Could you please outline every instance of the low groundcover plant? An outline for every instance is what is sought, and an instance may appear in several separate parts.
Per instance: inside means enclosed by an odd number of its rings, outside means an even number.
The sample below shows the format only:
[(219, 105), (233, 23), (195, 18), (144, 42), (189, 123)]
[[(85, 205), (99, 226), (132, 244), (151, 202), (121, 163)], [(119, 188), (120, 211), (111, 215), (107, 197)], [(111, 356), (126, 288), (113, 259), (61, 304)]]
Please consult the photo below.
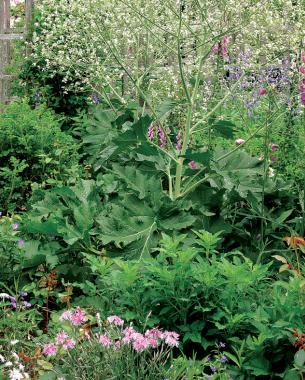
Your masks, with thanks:
[[(156, 327), (147, 329), (141, 333), (131, 324), (127, 325), (123, 319), (115, 315), (109, 317), (103, 322), (98, 312), (94, 318), (86, 313), (82, 308), (78, 307), (76, 309), (64, 311), (58, 319), (61, 329), (54, 338), (43, 345), (40, 360), (36, 362), (38, 367), (34, 369), (34, 375), (39, 374), (41, 379), (57, 379), (61, 378), (68, 379), (128, 379), (132, 378), (139, 379), (164, 379), (169, 368), (173, 348), (179, 347), (179, 334), (172, 331), (165, 331)], [(45, 372), (46, 368), (50, 371)]]

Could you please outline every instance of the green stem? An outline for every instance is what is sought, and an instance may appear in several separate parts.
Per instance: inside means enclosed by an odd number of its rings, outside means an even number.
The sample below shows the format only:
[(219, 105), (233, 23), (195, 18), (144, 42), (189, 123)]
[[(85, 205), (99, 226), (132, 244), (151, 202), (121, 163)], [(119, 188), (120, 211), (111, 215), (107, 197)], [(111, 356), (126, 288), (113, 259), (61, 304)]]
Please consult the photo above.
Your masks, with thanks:
[(169, 193), (170, 199), (173, 199), (173, 187), (171, 174), (170, 169), (170, 162), (167, 169), (167, 173), (169, 185)]
[[(265, 126), (264, 147), (264, 169), (263, 182), (262, 189), (261, 220), (261, 238), (262, 250), (263, 250), (264, 241), (265, 229), (265, 223), (264, 219), (265, 213), (265, 204), (264, 206), (265, 198), (265, 189), (267, 177), (268, 168), (269, 164), (269, 156), (268, 158), (269, 152), (269, 126), (270, 124), (268, 118), (269, 117), (268, 115), (266, 121)], [(271, 110), (271, 101), (269, 100), (268, 114), (269, 116), (269, 114)], [(260, 257), (262, 255), (261, 251)]]
[(181, 186), (183, 170), (183, 165), (187, 148), (188, 148), (191, 134), (191, 128), (192, 116), (194, 107), (196, 100), (199, 87), (201, 73), (203, 65), (207, 55), (201, 55), (197, 72), (195, 84), (193, 92), (192, 97), (191, 97), (189, 89), (187, 87), (185, 77), (183, 70), (182, 58), (180, 49), (181, 41), (181, 32), (182, 18), (181, 3), (180, 5), (180, 17), (179, 21), (178, 44), (178, 58), (180, 75), (184, 92), (188, 102), (186, 122), (185, 130), (183, 136), (183, 141), (179, 159), (176, 169), (175, 184), (174, 197), (177, 198), (181, 195)]

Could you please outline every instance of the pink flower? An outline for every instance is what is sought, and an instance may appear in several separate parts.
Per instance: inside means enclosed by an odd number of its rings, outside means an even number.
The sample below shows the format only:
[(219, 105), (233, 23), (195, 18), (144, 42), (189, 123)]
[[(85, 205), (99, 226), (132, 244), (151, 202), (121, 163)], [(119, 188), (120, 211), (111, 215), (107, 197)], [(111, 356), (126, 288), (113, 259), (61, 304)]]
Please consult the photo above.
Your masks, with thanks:
[(111, 340), (108, 336), (104, 334), (105, 335), (100, 335), (99, 339), (99, 343), (103, 346), (106, 347), (110, 347), (112, 345), (112, 341)]
[(73, 313), (69, 310), (68, 310), (64, 312), (63, 312), (61, 316), (59, 318), (60, 321), (69, 320), (71, 320), (72, 314)]
[(49, 344), (45, 344), (43, 348), (43, 353), (47, 356), (55, 356), (57, 352), (58, 348), (55, 344), (51, 343), (47, 343)]
[(86, 315), (84, 311), (78, 306), (74, 312), (72, 314), (70, 320), (73, 325), (77, 326), (84, 322), (86, 319)]
[(301, 66), (299, 70), (300, 70), (301, 73), (305, 75), (305, 67)]
[(133, 342), (133, 347), (135, 351), (140, 352), (141, 352), (148, 348), (150, 345), (149, 339), (145, 338), (142, 334), (137, 333), (136, 339)]
[(109, 316), (107, 319), (107, 322), (108, 320), (109, 324), (113, 324), (117, 326), (122, 326), (124, 324), (124, 320), (123, 320), (117, 316)]
[(179, 334), (175, 332), (173, 332), (165, 331), (163, 335), (163, 339), (164, 339), (166, 344), (172, 347), (176, 346), (177, 348), (179, 344), (178, 339), (179, 341)]
[(145, 337), (155, 339), (162, 339), (163, 337), (163, 332), (157, 328), (153, 328), (148, 330), (145, 332)]
[(270, 146), (272, 151), (276, 151), (278, 147), (278, 145), (274, 143), (271, 143)]
[(278, 159), (274, 156), (271, 156), (270, 159), (272, 161), (276, 161)]
[(265, 95), (267, 92), (268, 91), (264, 88), (260, 88), (258, 92), (258, 95), (261, 96)]
[(123, 333), (123, 340), (122, 338), (123, 343), (127, 344), (131, 342), (133, 340), (133, 336), (137, 333), (136, 332), (133, 327), (130, 326), (130, 327), (125, 328), (122, 333)]
[(198, 167), (197, 166), (195, 161), (190, 161), (188, 165), (190, 168), (190, 169), (194, 170)]
[(153, 338), (148, 338), (149, 347), (150, 346), (153, 348), (157, 348), (158, 344), (158, 340)]
[(66, 349), (72, 349), (76, 344), (76, 343), (74, 339), (70, 339), (70, 337), (68, 340), (67, 338), (63, 344), (63, 347)]
[(236, 140), (235, 141), (236, 145), (240, 145), (245, 143), (245, 140), (241, 138), (240, 138)]
[(59, 333), (58, 333), (55, 339), (56, 343), (59, 344), (63, 344), (68, 337), (68, 335), (63, 331)]

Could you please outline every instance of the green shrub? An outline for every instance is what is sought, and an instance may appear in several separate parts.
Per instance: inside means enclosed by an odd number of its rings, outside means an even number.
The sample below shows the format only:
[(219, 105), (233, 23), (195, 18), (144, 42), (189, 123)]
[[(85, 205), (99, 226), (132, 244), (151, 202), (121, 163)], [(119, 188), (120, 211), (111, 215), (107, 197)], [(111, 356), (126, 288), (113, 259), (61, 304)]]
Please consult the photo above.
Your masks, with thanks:
[(1, 188), (0, 201), (0, 206), (2, 210), (11, 210), (25, 206), (27, 200), (33, 188), (46, 188), (55, 183), (68, 183), (78, 169), (78, 155), (77, 151), (78, 147), (72, 137), (65, 133), (61, 132), (59, 121), (51, 111), (42, 106), (33, 109), (24, 101), (20, 101), (6, 106), (0, 116), (0, 184)]
[(301, 288), (302, 278), (296, 276), (284, 281), (274, 281), (270, 275), (270, 264), (254, 264), (237, 251), (224, 255), (210, 252), (215, 249), (215, 244), (209, 247), (210, 258), (206, 257), (207, 243), (212, 237), (205, 233), (200, 235), (196, 248), (179, 248), (179, 242), (184, 241), (185, 235), (173, 240), (166, 236), (163, 247), (158, 257), (135, 262), (116, 260), (110, 262), (90, 255), (85, 255), (96, 277), (96, 282), (88, 281), (79, 285), (85, 295), (79, 298), (76, 302), (87, 306), (91, 304), (103, 311), (118, 314), (127, 320), (145, 323), (146, 315), (150, 315), (149, 323), (168, 329), (173, 329), (181, 334), (185, 352), (189, 354), (194, 350), (199, 356), (207, 352), (218, 342), (226, 342), (231, 360), (240, 367), (238, 375), (247, 379), (254, 377), (265, 376), (276, 379), (282, 373), (292, 367), (295, 350), (293, 346), (291, 329), (295, 327), (304, 330), (304, 294)]

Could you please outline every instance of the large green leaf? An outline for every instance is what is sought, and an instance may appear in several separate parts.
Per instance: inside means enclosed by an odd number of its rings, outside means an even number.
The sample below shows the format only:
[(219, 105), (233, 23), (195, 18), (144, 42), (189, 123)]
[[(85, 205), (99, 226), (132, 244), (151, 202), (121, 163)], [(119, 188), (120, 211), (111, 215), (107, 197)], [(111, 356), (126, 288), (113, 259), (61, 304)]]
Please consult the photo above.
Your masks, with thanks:
[(120, 153), (126, 149), (130, 149), (131, 147), (141, 143), (147, 141), (147, 132), (148, 128), (152, 121), (151, 116), (146, 115), (141, 117), (137, 122), (130, 126), (128, 130), (118, 135), (119, 136), (112, 141), (117, 147), (117, 149)]
[(160, 179), (153, 176), (149, 176), (144, 174), (139, 170), (132, 166), (127, 166), (125, 167), (115, 164), (113, 166), (113, 171), (119, 178), (125, 182), (128, 188), (134, 190), (138, 195), (141, 200), (150, 193), (159, 190), (161, 186)]
[(215, 134), (225, 138), (232, 139), (234, 138), (234, 133), (237, 129), (235, 124), (228, 120), (218, 120), (212, 124), (213, 131)]
[(175, 101), (171, 99), (165, 99), (162, 103), (157, 106), (156, 115), (157, 113), (157, 119), (162, 121), (163, 120), (167, 117), (169, 113), (170, 113), (174, 110), (178, 103)]
[(260, 193), (262, 190), (262, 184), (261, 182), (263, 174), (263, 168), (262, 161), (253, 157), (241, 150), (230, 153), (221, 149), (215, 149), (214, 161), (211, 164), (211, 168), (218, 176), (211, 176), (210, 185), (220, 188), (218, 189), (224, 188), (228, 190), (232, 190), (235, 189), (243, 198), (247, 197), (248, 193)]
[(96, 164), (97, 158), (100, 163), (100, 159), (106, 160), (112, 155), (116, 148), (115, 146), (109, 144), (116, 135), (117, 137), (118, 131), (114, 128), (113, 123), (116, 117), (114, 112), (108, 111), (98, 111), (94, 114), (94, 118), (90, 121), (90, 125), (86, 128), (86, 132), (83, 138), (84, 152), (90, 157), (88, 161)]

